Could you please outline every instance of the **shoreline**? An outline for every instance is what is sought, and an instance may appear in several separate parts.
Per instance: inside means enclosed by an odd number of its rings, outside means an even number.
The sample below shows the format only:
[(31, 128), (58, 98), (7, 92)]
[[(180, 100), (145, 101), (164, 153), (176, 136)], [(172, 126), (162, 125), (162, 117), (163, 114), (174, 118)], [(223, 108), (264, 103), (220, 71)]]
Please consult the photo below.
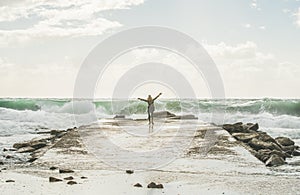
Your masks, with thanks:
[[(85, 193), (96, 194), (102, 192), (113, 194), (125, 193), (136, 194), (151, 192), (155, 194), (168, 193), (172, 194), (176, 193), (185, 194), (197, 193), (220, 194), (268, 193), (279, 194), (294, 194), (299, 192), (292, 186), (297, 186), (300, 175), (287, 174), (279, 170), (267, 167), (247, 150), (242, 142), (220, 127), (201, 123), (196, 120), (188, 119), (165, 119), (161, 121), (157, 118), (158, 124), (163, 124), (164, 129), (153, 135), (160, 142), (154, 143), (129, 138), (116, 126), (124, 126), (134, 129), (138, 126), (140, 131), (148, 131), (143, 120), (135, 121), (128, 119), (117, 118), (104, 120), (96, 125), (90, 125), (64, 131), (53, 131), (43, 135), (42, 140), (47, 142), (45, 146), (35, 150), (30, 156), (37, 159), (27, 163), (10, 167), (0, 172), (1, 178), (0, 185), (4, 195), (15, 192), (30, 193), (66, 194), (73, 193)], [(185, 129), (192, 127), (196, 130), (190, 146), (173, 161), (165, 166), (144, 171), (133, 169), (133, 174), (127, 174), (125, 170), (110, 166), (100, 161), (86, 148), (81, 139), (79, 132), (83, 130), (94, 133), (100, 130), (104, 131), (114, 138), (119, 140), (126, 147), (136, 150), (142, 147), (148, 149), (155, 148), (157, 143), (165, 141), (167, 137), (173, 133), (180, 124)], [(206, 141), (205, 136), (206, 132), (211, 132), (217, 138), (207, 154), (203, 155), (200, 149)], [(163, 185), (163, 189), (151, 189), (146, 186), (152, 182)], [(49, 177), (54, 177), (63, 181), (49, 182)], [(41, 140), (35, 139), (35, 145), (42, 146)], [(59, 173), (59, 170), (71, 170), (75, 172)], [(143, 187), (133, 187), (139, 182)], [(71, 176), (74, 178), (70, 180), (63, 179)], [(69, 181), (75, 181), (74, 185), (68, 184)], [(12, 179), (16, 182), (5, 182)], [(136, 145), (128, 143), (139, 143)], [(108, 152), (114, 153), (114, 150)]]

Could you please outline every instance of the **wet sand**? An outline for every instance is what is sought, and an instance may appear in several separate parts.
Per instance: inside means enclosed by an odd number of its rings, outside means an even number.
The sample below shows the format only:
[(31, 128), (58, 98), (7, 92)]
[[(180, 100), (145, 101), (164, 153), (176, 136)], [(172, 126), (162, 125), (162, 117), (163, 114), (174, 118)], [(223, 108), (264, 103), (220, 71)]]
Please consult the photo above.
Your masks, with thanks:
[[(85, 126), (69, 131), (53, 145), (38, 159), (32, 163), (8, 167), (0, 172), (0, 182), (1, 194), (205, 194), (299, 194), (299, 176), (279, 172), (267, 167), (252, 155), (226, 131), (213, 125), (201, 123), (197, 120), (158, 120), (152, 130), (145, 120), (109, 119), (100, 121), (96, 124)], [(146, 186), (151, 182), (163, 184), (164, 189), (150, 189)], [(71, 176), (77, 184), (69, 186), (64, 178)], [(74, 170), (74, 173), (58, 173), (61, 168)], [(59, 182), (49, 182), (49, 176), (64, 180)], [(132, 174), (125, 173), (127, 169), (134, 170)], [(135, 183), (140, 183), (143, 187), (134, 187)], [(16, 182), (6, 183), (10, 178)], [(59, 168), (51, 171), (50, 167)], [(122, 154), (121, 150), (128, 151)]]

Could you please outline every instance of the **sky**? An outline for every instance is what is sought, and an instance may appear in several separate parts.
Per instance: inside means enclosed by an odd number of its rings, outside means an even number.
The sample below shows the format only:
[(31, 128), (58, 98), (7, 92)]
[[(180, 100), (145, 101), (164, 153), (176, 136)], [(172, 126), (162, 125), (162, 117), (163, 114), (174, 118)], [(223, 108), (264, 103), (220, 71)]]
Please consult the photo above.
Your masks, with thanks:
[[(167, 27), (184, 33), (201, 43), (216, 64), (223, 82), (226, 98), (300, 98), (299, 86), (300, 82), (300, 0), (160, 0), (33, 0), (0, 0), (0, 97), (56, 97), (61, 98), (73, 96), (75, 82), (81, 66), (88, 55), (97, 45), (110, 36), (127, 29), (149, 25)], [(197, 98), (207, 98), (211, 97), (210, 89), (202, 75), (193, 69), (193, 65), (179, 55), (159, 49), (148, 48), (134, 50), (125, 54), (112, 62), (99, 79), (95, 91), (95, 97), (111, 97), (114, 89), (120, 78), (135, 66), (147, 62), (157, 62), (170, 65), (183, 75), (195, 91)], [(158, 82), (149, 82), (142, 84), (137, 83), (136, 87), (130, 93), (132, 97), (143, 96), (162, 92), (165, 98), (176, 96), (176, 89)]]

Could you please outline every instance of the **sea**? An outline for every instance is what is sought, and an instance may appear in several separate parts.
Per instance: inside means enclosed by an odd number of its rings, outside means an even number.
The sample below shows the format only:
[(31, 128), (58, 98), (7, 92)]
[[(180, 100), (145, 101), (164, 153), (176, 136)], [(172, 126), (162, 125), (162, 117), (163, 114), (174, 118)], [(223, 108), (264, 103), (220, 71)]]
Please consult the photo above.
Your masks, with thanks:
[[(0, 98), (0, 161), (5, 159), (3, 148), (10, 149), (14, 143), (32, 139), (33, 138), (39, 136), (38, 132), (53, 130), (63, 130), (93, 123), (95, 120), (114, 117), (116, 115), (124, 115), (128, 118), (147, 118), (147, 103), (133, 99), (127, 100), (118, 99), (114, 100), (108, 99), (87, 100), (83, 99), (60, 99), (54, 98), (50, 99), (24, 98)], [(168, 111), (175, 114), (192, 114), (196, 116), (205, 123), (213, 123), (217, 124), (242, 122), (247, 123), (258, 123), (261, 131), (265, 131), (274, 137), (285, 136), (290, 138), (300, 145), (300, 99), (275, 99), (265, 98), (263, 99), (166, 99), (160, 99), (155, 102), (156, 111)], [(79, 116), (81, 120), (76, 120)]]

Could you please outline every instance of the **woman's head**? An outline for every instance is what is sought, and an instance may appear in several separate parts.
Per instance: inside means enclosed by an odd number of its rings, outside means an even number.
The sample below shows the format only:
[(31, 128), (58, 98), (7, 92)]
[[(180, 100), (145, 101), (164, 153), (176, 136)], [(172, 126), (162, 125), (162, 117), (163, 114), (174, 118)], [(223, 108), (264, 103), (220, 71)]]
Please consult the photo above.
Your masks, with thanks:
[(149, 94), (147, 100), (150, 101), (152, 101), (152, 96), (150, 95)]

